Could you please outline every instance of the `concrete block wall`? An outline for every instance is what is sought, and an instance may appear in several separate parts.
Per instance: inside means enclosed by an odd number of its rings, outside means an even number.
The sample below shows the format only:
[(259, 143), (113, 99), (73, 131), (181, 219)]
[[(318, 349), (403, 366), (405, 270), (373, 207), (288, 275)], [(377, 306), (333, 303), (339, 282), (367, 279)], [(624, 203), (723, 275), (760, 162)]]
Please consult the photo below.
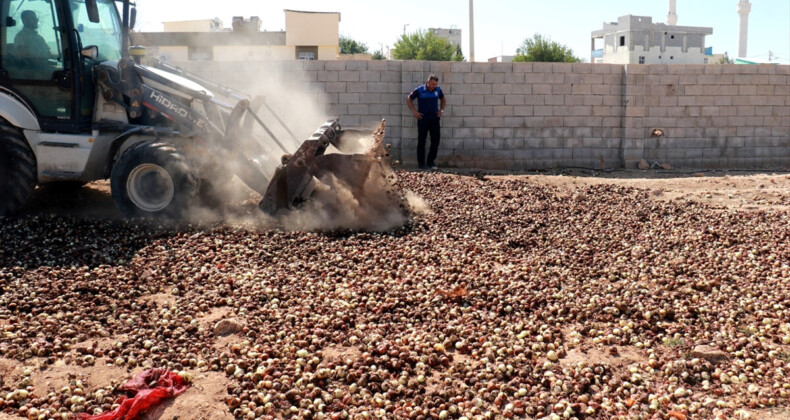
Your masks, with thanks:
[[(629, 92), (626, 99), (641, 109), (640, 115), (631, 121), (633, 130), (627, 133), (633, 145), (633, 159), (641, 155), (650, 162), (667, 162), (676, 167), (715, 168), (761, 168), (790, 166), (790, 66), (764, 65), (688, 65), (684, 66), (652, 65), (650, 66), (626, 66), (626, 85)], [(651, 135), (656, 128), (662, 132), (661, 136)]]
[(431, 73), (438, 75), (447, 99), (438, 164), (443, 167), (478, 169), (527, 170), (568, 167), (601, 168), (635, 167), (641, 159), (689, 168), (767, 168), (790, 166), (790, 66), (705, 65), (618, 65), (575, 63), (468, 63), (405, 61), (285, 61), (246, 63), (191, 62), (174, 64), (243, 91), (265, 93), (275, 109), (284, 111), (286, 122), (311, 130), (316, 127), (315, 111), (312, 120), (299, 120), (301, 113), (293, 111), (295, 102), (329, 116), (339, 116), (344, 126), (373, 126), (382, 118), (388, 119), (387, 142), (393, 145), (393, 155), (407, 166), (416, 166), (416, 122), (405, 104), (405, 96)]

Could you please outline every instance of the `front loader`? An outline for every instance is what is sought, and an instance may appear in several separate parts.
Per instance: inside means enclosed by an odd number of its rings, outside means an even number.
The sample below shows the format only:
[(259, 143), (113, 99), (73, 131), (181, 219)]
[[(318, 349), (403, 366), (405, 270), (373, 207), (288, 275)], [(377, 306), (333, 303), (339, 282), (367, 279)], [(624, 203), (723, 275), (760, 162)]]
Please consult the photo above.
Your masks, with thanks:
[[(387, 151), (382, 144), (385, 127), (384, 120), (374, 132), (341, 129), (338, 120), (328, 121), (294, 149), (290, 140), (283, 143), (263, 119), (275, 120), (289, 136), (294, 136), (262, 97), (250, 97), (162, 63), (143, 65), (129, 58), (129, 31), (134, 26), (135, 10), (130, 0), (2, 0), (0, 42), (0, 216), (12, 214), (22, 207), (36, 185), (46, 183), (78, 184), (109, 178), (114, 201), (126, 217), (180, 217), (198, 201), (212, 200), (235, 175), (262, 197), (259, 207), (270, 215), (283, 212), (310, 198), (317, 184), (328, 178), (340, 182), (360, 197), (373, 167), (388, 168)], [(42, 57), (25, 51), (20, 32), (29, 36), (34, 29), (46, 43), (50, 53)], [(37, 15), (39, 27), (31, 28), (28, 10)]]

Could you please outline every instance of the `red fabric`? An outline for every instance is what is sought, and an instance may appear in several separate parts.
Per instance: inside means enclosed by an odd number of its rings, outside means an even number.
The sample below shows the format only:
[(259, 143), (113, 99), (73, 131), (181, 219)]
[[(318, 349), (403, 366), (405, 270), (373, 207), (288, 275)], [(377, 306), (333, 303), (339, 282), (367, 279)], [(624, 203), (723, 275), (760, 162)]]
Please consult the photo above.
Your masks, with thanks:
[[(153, 406), (159, 404), (162, 400), (179, 395), (185, 391), (189, 386), (186, 380), (180, 376), (166, 369), (150, 369), (140, 373), (123, 385), (120, 389), (133, 395), (132, 397), (122, 396), (115, 403), (121, 404), (115, 410), (97, 415), (80, 414), (78, 418), (82, 420), (133, 420), (144, 411)], [(148, 384), (154, 382), (158, 385), (150, 389)]]

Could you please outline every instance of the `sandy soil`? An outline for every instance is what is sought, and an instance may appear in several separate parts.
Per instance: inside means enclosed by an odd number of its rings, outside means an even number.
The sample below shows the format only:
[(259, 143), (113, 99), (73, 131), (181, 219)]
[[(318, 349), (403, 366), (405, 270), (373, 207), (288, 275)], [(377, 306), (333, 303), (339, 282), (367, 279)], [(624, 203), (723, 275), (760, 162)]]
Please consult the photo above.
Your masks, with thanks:
[[(534, 183), (556, 187), (560, 194), (572, 194), (575, 189), (604, 183), (628, 186), (647, 190), (652, 200), (692, 200), (725, 210), (758, 211), (767, 209), (790, 210), (790, 173), (707, 172), (688, 173), (649, 171), (617, 171), (596, 176), (586, 173), (569, 171), (562, 174), (486, 175), (465, 173), (458, 176), (484, 176), (488, 178), (525, 178)], [(121, 219), (121, 214), (115, 207), (107, 182), (95, 182), (76, 190), (64, 191), (54, 187), (38, 188), (31, 202), (24, 211), (30, 214), (66, 214), (79, 217)], [(147, 420), (176, 418), (185, 419), (214, 419), (231, 418), (225, 399), (229, 382), (223, 373), (194, 371), (194, 385), (186, 392), (145, 416)], [(59, 389), (73, 380), (81, 380), (93, 387), (103, 387), (129, 379), (143, 369), (131, 371), (107, 366), (79, 367), (61, 362), (52, 367), (40, 367), (34, 362), (26, 366), (14, 360), (0, 359), (0, 377), (8, 381), (21, 377), (21, 372), (28, 368), (37, 372), (32, 378), (36, 389)], [(788, 411), (766, 411), (752, 413), (752, 418), (775, 419), (790, 418)], [(200, 320), (203, 328), (210, 328), (223, 314), (213, 313)], [(337, 357), (354, 356), (354, 349), (336, 348), (327, 351)], [(597, 356), (593, 354), (569, 354), (569, 361), (576, 357), (607, 359), (612, 357), (602, 353)], [(159, 302), (174, 302), (174, 296), (161, 294), (148, 297)], [(619, 363), (637, 360), (645, 356), (639, 354), (628, 354)], [(230, 346), (235, 342), (233, 338), (218, 340), (217, 346)], [(118, 337), (109, 337), (99, 345), (106, 347), (112, 346)], [(0, 413), (0, 419), (20, 418)]]

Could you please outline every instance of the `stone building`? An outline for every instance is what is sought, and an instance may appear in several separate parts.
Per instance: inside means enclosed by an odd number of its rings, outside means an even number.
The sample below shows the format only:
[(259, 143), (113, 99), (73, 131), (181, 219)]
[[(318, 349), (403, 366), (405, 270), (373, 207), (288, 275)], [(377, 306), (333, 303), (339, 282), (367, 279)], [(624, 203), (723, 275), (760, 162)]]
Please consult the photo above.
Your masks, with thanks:
[(705, 36), (713, 34), (713, 29), (709, 27), (697, 27), (669, 25), (664, 23), (652, 23), (652, 17), (627, 15), (619, 18), (617, 22), (605, 23), (603, 29), (593, 31), (591, 35), (591, 63), (624, 64), (708, 64), (713, 58), (706, 54)]
[(339, 31), (340, 13), (332, 12), (314, 12), (290, 10), (285, 9), (285, 31), (260, 31), (260, 19), (254, 16), (247, 19), (239, 17), (233, 18), (232, 29), (224, 29), (219, 19), (210, 19), (164, 23), (165, 32), (137, 32), (132, 34), (133, 43), (145, 47), (148, 55), (164, 61), (182, 62), (187, 61), (255, 61), (278, 60), (337, 60), (339, 55)]
[(437, 37), (445, 39), (453, 45), (457, 47), (461, 47), (462, 37), (462, 29), (452, 28), (448, 29), (442, 28), (429, 28), (429, 31), (436, 35)]

